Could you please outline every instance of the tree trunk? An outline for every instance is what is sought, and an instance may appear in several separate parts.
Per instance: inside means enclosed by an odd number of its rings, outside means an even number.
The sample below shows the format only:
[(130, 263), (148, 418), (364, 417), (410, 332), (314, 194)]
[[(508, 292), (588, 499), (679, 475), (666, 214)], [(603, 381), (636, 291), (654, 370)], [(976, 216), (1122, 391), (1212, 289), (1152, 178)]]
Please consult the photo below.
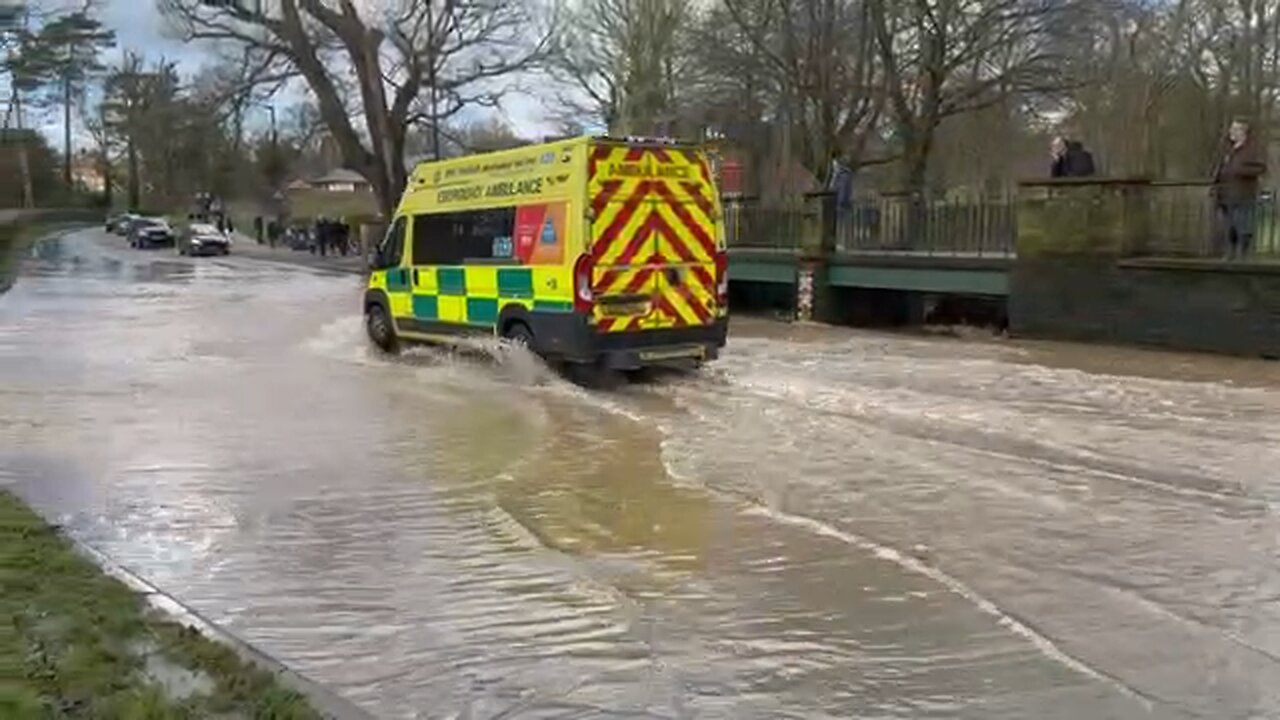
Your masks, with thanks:
[(135, 211), (140, 210), (140, 183), (136, 143), (130, 135), (127, 141), (128, 200), (130, 210)]
[(907, 156), (904, 180), (905, 189), (914, 196), (922, 196), (926, 188), (928, 167), (928, 151), (924, 146), (910, 151)]
[(103, 180), (103, 197), (105, 206), (110, 209), (113, 203), (114, 195), (114, 188), (111, 173), (110, 157), (107, 149), (103, 146), (99, 160), (99, 170), (102, 174)]
[(72, 84), (69, 72), (64, 75), (63, 81), (64, 139), (64, 151), (63, 178), (66, 191), (69, 195), (72, 190), (72, 153), (71, 118)]
[[(32, 179), (30, 169), (27, 143), (23, 138), (18, 145), (18, 152), (19, 168), (21, 176), (24, 208), (33, 208), (35, 205)], [(23, 111), (20, 94), (15, 91), (13, 97), (17, 127), (20, 131), (24, 125)]]
[(28, 155), (27, 144), (25, 140), (20, 142), (18, 151), (20, 172), (22, 177), (23, 187), (23, 208), (35, 208)]

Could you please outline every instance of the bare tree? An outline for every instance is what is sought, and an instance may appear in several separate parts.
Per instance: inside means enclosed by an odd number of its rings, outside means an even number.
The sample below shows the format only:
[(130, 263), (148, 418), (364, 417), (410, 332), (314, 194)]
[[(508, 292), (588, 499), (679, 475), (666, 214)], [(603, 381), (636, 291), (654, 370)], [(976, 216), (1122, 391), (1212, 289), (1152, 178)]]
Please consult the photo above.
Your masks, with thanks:
[(106, 207), (111, 208), (114, 198), (114, 185), (112, 153), (115, 145), (115, 139), (108, 124), (104, 105), (100, 104), (91, 107), (87, 104), (79, 105), (81, 122), (93, 143), (93, 152), (98, 170), (103, 179), (103, 200)]
[(239, 0), (158, 0), (172, 21), (187, 37), (232, 43), (255, 53), (265, 63), (297, 72), (315, 96), (320, 114), (347, 164), (371, 182), (383, 212), (389, 215), (408, 175), (404, 151), (408, 127), (422, 122), (435, 128), (467, 106), (495, 106), (510, 86), (514, 74), (543, 64), (551, 44), (552, 30), (550, 18), (537, 16), (535, 5), (521, 0), (387, 0), (359, 3), (354, 0), (280, 0), (268, 3)]
[[(727, 32), (723, 22), (714, 20), (707, 38), (721, 38), (702, 45), (710, 52), (719, 53), (755, 69), (759, 76), (736, 80), (744, 97), (751, 97), (763, 83), (770, 101), (769, 114), (785, 128), (784, 148), (797, 144), (802, 162), (814, 172), (823, 173), (833, 156), (841, 156), (856, 166), (881, 160), (868, 154), (878, 134), (885, 96), (873, 38), (867, 29), (867, 0), (724, 0), (722, 17), (731, 23)], [(721, 77), (732, 77), (732, 61), (722, 64)], [(742, 86), (744, 79), (751, 87)]]
[(494, 117), (484, 121), (478, 121), (466, 124), (456, 129), (443, 130), (448, 136), (449, 143), (455, 146), (458, 154), (495, 151), (515, 148), (529, 144), (529, 141), (519, 136), (511, 126), (500, 118)]
[(1061, 93), (1072, 85), (1070, 44), (1062, 38), (1077, 27), (1076, 14), (1084, 8), (1072, 0), (867, 0), (868, 12), (866, 17), (872, 29), (884, 77), (895, 140), (902, 153), (902, 182), (906, 190), (918, 192), (924, 189), (929, 160), (938, 127), (945, 118), (990, 106), (1012, 98)]
[(147, 71), (143, 58), (135, 53), (127, 52), (119, 66), (110, 72), (104, 84), (104, 97), (100, 111), (107, 130), (121, 138), (125, 148), (128, 206), (136, 210), (141, 204), (141, 182), (138, 139), (144, 132), (144, 127), (152, 96), (151, 86), (156, 79)]
[(567, 26), (573, 30), (563, 34), (553, 69), (573, 90), (557, 97), (568, 113), (560, 113), (561, 118), (572, 120), (588, 118), (602, 122), (612, 132), (623, 134), (674, 134), (683, 97), (680, 89), (689, 87), (689, 30), (694, 17), (690, 0), (581, 0), (569, 10)]
[(1064, 103), (1067, 129), (1093, 139), (1112, 172), (1160, 177), (1197, 177), (1209, 172), (1221, 150), (1222, 134), (1232, 115), (1248, 115), (1264, 139), (1276, 117), (1280, 88), (1280, 3), (1275, 0), (1189, 0), (1152, 4), (1134, 0), (1111, 0), (1107, 13), (1095, 13), (1090, 37), (1082, 47), (1092, 59), (1088, 84), (1071, 93)]

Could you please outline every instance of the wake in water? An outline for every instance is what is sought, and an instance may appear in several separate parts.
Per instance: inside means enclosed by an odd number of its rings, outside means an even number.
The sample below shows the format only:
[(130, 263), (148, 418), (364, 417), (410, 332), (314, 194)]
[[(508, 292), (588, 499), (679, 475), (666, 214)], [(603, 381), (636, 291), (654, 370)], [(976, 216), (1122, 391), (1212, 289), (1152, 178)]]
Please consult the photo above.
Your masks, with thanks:
[(489, 373), (496, 379), (520, 387), (563, 387), (567, 385), (590, 391), (619, 391), (630, 385), (657, 385), (684, 382), (701, 377), (708, 370), (695, 371), (661, 368), (625, 373), (569, 364), (554, 367), (527, 349), (495, 337), (458, 337), (450, 345), (412, 345), (404, 348), (396, 355), (385, 353), (371, 345), (365, 335), (362, 316), (350, 315), (338, 318), (324, 325), (317, 334), (304, 342), (305, 349), (313, 354), (356, 365), (379, 366), (399, 364), (420, 367), (461, 367)]

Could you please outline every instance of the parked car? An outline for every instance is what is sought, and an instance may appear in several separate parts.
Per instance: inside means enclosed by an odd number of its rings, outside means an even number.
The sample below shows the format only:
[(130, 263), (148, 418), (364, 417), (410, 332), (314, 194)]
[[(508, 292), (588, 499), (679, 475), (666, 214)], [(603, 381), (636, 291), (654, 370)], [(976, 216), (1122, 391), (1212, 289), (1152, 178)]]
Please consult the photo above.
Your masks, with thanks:
[(286, 247), (296, 251), (303, 251), (310, 250), (314, 244), (314, 233), (310, 228), (303, 226), (294, 226), (286, 229), (283, 240)]
[(160, 246), (173, 246), (176, 240), (175, 235), (167, 220), (156, 217), (142, 217), (131, 223), (129, 231), (129, 242), (131, 247), (138, 249), (143, 249)]
[(207, 223), (192, 223), (180, 233), (177, 243), (177, 247), (179, 255), (226, 255), (230, 253), (231, 241), (230, 235), (221, 231), (215, 226)]
[(110, 217), (106, 222), (105, 228), (107, 232), (122, 236), (127, 234), (131, 223), (140, 217), (132, 213), (123, 213)]

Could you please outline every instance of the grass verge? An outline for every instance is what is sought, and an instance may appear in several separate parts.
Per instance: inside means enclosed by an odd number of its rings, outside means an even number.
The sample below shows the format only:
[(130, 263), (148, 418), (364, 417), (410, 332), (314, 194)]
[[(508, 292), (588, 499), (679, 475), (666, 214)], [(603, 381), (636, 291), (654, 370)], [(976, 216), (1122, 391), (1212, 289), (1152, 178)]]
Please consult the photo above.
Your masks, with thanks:
[(0, 718), (81, 718), (97, 720), (160, 720), (192, 718), (302, 720), (321, 717), (298, 692), (283, 687), (272, 674), (243, 662), (233, 650), (149, 609), (142, 598), (79, 554), (71, 544), (9, 491), (0, 490)]

